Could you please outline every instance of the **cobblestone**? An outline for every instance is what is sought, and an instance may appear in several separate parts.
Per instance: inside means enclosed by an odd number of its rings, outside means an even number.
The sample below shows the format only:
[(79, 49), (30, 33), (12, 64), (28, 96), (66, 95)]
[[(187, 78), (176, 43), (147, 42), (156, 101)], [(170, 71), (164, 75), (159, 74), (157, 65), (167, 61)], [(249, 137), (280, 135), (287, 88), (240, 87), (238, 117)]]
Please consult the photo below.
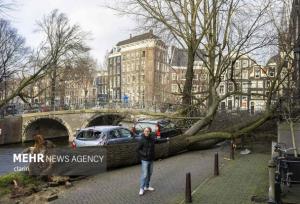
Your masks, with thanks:
[(100, 174), (78, 182), (72, 188), (68, 189), (63, 193), (58, 196), (60, 198), (50, 203), (57, 204), (75, 204), (79, 203), (100, 204), (126, 204), (124, 203), (132, 204), (136, 203), (140, 204), (165, 203), (177, 203), (184, 198), (185, 188), (185, 175), (187, 172), (191, 172), (192, 178), (192, 187), (193, 189), (208, 177), (212, 176), (213, 172), (213, 164), (214, 152), (219, 152), (222, 159), (228, 147), (221, 147), (213, 149), (189, 152), (154, 162), (154, 172), (152, 177), (151, 184), (156, 190), (153, 192), (146, 192), (144, 196), (138, 196), (139, 187), (140, 165), (117, 169)]

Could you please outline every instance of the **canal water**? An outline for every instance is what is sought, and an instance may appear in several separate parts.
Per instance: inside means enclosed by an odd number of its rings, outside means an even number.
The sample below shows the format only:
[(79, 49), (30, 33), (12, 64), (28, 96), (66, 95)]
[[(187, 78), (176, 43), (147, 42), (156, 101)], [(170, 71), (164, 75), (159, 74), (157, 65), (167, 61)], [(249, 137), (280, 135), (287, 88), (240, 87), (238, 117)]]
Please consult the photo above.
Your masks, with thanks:
[[(13, 154), (20, 153), (25, 149), (34, 145), (34, 143), (32, 142), (27, 142), (29, 143), (20, 144), (16, 144), (6, 145), (0, 146), (0, 176), (5, 174), (7, 173), (14, 172), (15, 170), (16, 165), (13, 161)], [(64, 138), (63, 138), (51, 140), (57, 147), (70, 148), (70, 146), (68, 141), (68, 137)]]
[[(0, 146), (0, 176), (10, 172), (14, 172), (14, 167), (15, 169), (16, 165), (13, 161), (13, 154), (21, 153), (23, 150), (31, 146), (33, 146), (34, 142), (30, 142), (22, 144), (18, 144), (4, 145)], [(51, 139), (52, 142), (58, 147), (70, 148), (70, 145), (68, 141), (69, 137), (65, 137), (63, 138), (55, 139)], [(123, 127), (130, 129), (131, 129), (133, 123), (125, 122), (122, 121), (121, 123)]]

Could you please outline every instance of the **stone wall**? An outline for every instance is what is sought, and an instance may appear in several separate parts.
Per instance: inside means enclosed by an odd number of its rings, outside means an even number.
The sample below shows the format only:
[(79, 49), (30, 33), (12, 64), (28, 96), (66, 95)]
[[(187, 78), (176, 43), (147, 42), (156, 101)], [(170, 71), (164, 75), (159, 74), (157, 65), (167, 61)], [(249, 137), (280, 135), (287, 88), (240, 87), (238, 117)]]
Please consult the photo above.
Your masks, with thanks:
[(5, 119), (1, 119), (0, 122), (0, 127), (1, 131), (0, 138), (0, 145), (5, 144), (17, 143), (21, 142), (22, 130), (22, 118), (20, 117), (6, 117)]

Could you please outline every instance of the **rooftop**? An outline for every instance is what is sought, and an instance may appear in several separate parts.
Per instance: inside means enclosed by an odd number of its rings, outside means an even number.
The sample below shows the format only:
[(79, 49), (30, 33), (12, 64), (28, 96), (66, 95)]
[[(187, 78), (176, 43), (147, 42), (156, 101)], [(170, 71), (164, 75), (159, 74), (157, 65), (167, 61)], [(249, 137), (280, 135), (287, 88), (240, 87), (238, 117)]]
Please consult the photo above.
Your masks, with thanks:
[(146, 33), (139, 35), (135, 36), (131, 36), (130, 38), (123, 41), (118, 42), (117, 45), (118, 46), (120, 46), (136, 42), (148, 39), (159, 39), (159, 37), (155, 35), (154, 35), (152, 30), (151, 30), (147, 33)]

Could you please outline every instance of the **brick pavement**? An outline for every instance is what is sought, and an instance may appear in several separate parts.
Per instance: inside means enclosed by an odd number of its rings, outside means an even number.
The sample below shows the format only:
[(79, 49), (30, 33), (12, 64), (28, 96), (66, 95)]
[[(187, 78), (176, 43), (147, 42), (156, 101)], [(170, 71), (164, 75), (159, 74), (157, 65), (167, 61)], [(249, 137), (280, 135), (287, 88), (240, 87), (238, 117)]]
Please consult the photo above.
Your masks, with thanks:
[(214, 152), (218, 151), (222, 159), (224, 154), (228, 155), (227, 151), (228, 147), (220, 147), (214, 149), (199, 151), (188, 152), (158, 161), (155, 161), (154, 166), (154, 171), (151, 185), (157, 189), (153, 192), (146, 192), (144, 196), (138, 196), (139, 187), (140, 165), (117, 169), (100, 174), (78, 182), (74, 186), (63, 193), (59, 194), (59, 199), (58, 199), (50, 203), (57, 204), (75, 204), (79, 203), (100, 204), (137, 204), (160, 203), (164, 204), (171, 203), (178, 203), (184, 198), (185, 182), (185, 176), (186, 172), (191, 172), (192, 178), (192, 187), (193, 189), (207, 178), (213, 174), (213, 164)]

